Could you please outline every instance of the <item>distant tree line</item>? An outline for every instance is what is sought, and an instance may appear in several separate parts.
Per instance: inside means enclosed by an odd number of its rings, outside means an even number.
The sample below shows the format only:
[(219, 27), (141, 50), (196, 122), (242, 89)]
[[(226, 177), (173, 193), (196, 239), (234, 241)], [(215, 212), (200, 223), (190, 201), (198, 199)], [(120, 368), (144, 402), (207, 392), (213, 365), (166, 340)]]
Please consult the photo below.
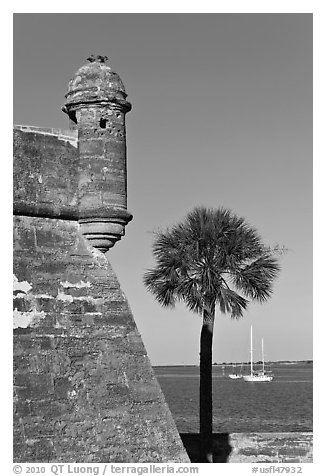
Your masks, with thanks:
[[(280, 363), (278, 364), (285, 363), (301, 363), (312, 364), (313, 362), (313, 360), (280, 360), (276, 361), (265, 361), (265, 363)], [(249, 365), (250, 363), (250, 361), (245, 361), (247, 362), (224, 362), (220, 363), (214, 362), (213, 365)], [(262, 364), (262, 361), (257, 361), (254, 363), (258, 364)]]

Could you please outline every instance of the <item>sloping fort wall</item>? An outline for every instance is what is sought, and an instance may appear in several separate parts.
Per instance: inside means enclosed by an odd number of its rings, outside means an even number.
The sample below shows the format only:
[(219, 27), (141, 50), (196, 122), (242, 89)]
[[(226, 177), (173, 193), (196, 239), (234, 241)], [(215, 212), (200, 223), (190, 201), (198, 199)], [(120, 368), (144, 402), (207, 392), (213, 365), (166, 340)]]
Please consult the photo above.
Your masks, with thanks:
[(188, 458), (161, 390), (157, 382), (125, 296), (106, 256), (91, 246), (81, 233), (77, 210), (78, 196), (77, 172), (79, 161), (79, 154), (74, 142), (59, 134), (28, 130), (21, 128), (14, 130), (14, 390), (14, 462), (189, 462)]

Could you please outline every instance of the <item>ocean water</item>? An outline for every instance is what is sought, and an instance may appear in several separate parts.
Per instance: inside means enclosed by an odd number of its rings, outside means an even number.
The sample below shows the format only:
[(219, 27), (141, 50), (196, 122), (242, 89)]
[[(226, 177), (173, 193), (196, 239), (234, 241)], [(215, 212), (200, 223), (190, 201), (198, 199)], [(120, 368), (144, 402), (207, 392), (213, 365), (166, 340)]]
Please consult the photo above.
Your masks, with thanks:
[[(274, 381), (267, 383), (254, 383), (241, 380), (232, 380), (223, 375), (222, 366), (213, 366), (213, 432), (271, 432), (312, 431), (313, 405), (313, 363), (301, 363), (286, 364), (274, 363), (270, 368), (274, 375)], [(179, 432), (199, 432), (199, 368), (195, 366), (167, 366), (165, 367), (154, 367), (155, 373), (178, 428)], [(232, 367), (225, 367), (225, 375), (232, 372)]]

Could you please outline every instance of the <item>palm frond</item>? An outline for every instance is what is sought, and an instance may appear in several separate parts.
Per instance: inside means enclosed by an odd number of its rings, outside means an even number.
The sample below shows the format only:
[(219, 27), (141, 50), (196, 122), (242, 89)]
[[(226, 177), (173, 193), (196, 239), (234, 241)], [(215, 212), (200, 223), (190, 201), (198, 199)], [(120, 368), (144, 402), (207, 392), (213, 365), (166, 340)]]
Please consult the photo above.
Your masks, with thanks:
[(232, 276), (235, 286), (243, 292), (250, 298), (262, 302), (266, 301), (271, 296), (273, 283), (280, 270), (280, 268), (275, 258), (267, 254), (266, 254), (251, 262), (251, 263), (239, 268)]
[(160, 304), (164, 307), (174, 307), (177, 299), (176, 290), (176, 281), (172, 274), (168, 275), (165, 271), (160, 268), (157, 268), (152, 270), (148, 270), (145, 274), (143, 279), (145, 285), (149, 291), (153, 294)]
[(218, 292), (218, 298), (217, 300), (219, 304), (221, 312), (224, 314), (226, 313), (230, 314), (231, 318), (235, 318), (237, 319), (243, 316), (243, 311), (246, 310), (249, 301), (244, 298), (231, 289), (221, 286)]

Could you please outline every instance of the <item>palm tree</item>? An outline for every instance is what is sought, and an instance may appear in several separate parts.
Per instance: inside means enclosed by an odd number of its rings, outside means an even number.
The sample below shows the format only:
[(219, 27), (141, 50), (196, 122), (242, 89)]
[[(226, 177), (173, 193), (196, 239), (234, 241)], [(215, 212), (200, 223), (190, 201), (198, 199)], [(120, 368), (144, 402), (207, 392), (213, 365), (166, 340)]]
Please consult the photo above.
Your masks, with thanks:
[(231, 318), (241, 318), (250, 300), (263, 302), (270, 298), (272, 283), (280, 269), (271, 249), (265, 246), (256, 230), (229, 210), (223, 208), (213, 209), (198, 207), (188, 214), (184, 221), (163, 232), (157, 232), (153, 246), (153, 253), (156, 260), (156, 267), (147, 271), (144, 276), (144, 283), (148, 290), (152, 292), (160, 304), (166, 307), (173, 307), (179, 301), (183, 301), (190, 310), (202, 315), (202, 327), (200, 339), (200, 453), (202, 462), (213, 462), (212, 439), (212, 347), (215, 310), (218, 305), (221, 312), (230, 314)]

